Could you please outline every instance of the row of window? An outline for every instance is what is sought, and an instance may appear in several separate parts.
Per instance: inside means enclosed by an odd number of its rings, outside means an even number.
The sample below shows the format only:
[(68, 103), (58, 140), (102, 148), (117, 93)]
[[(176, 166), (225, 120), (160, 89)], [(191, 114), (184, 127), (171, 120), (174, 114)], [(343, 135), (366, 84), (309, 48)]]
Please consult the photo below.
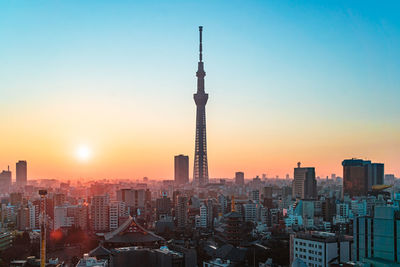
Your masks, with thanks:
[[(295, 254), (295, 257), (298, 258), (306, 260), (308, 258), (304, 255)], [(308, 259), (308, 260), (319, 261), (317, 262), (322, 262), (322, 259), (320, 259), (314, 258), (309, 256)], [(309, 263), (308, 266), (318, 267), (322, 266), (321, 267), (323, 266), (320, 264)]]
[[(308, 246), (309, 247), (322, 249), (322, 245), (312, 244), (314, 243), (309, 243)], [(307, 243), (306, 242), (296, 241), (295, 240), (295, 244), (298, 245), (303, 246), (307, 246)]]

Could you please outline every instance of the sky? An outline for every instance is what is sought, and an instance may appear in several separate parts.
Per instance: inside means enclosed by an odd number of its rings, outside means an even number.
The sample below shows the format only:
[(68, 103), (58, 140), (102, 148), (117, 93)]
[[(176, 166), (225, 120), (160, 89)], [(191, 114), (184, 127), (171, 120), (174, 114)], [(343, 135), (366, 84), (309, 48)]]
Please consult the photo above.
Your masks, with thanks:
[(205, 89), (210, 97), (206, 107), (209, 177), (233, 177), (236, 171), (243, 171), (248, 179), (264, 173), (269, 177), (292, 175), (297, 162), (305, 166), (315, 166), (317, 176), (342, 175), (342, 159), (355, 157), (385, 163), (385, 172), (400, 175), (400, 22), (398, 1), (142, 1), (52, 1), (21, 1), (0, 1), (0, 170), (10, 166), (14, 172), (17, 160), (28, 160), (28, 178), (82, 179), (130, 178), (172, 179), (174, 154), (189, 154), (191, 178), (193, 164), (195, 129), (195, 106), (192, 95), (196, 90), (196, 72), (198, 57), (198, 26), (203, 25), (203, 48), (206, 76)]

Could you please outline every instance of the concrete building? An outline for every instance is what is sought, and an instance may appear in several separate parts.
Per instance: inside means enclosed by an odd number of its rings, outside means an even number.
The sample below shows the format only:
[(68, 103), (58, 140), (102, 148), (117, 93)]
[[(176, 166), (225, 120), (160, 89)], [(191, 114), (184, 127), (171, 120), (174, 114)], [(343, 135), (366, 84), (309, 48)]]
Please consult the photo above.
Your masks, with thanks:
[(260, 197), (259, 190), (252, 190), (250, 193), (250, 199), (256, 203), (258, 203), (256, 204), (260, 203)]
[(292, 186), (292, 191), (293, 189), (292, 196), (293, 198), (308, 199), (316, 199), (317, 197), (317, 188), (315, 176), (315, 168), (313, 167), (301, 167), (300, 162), (299, 162), (297, 168), (294, 168), (294, 178)]
[(36, 210), (36, 206), (31, 203), (28, 203), (29, 215), (29, 228), (32, 229), (37, 229), (39, 228), (38, 221), (37, 222), (36, 218), (38, 215), (38, 211)]
[(13, 234), (10, 232), (3, 232), (5, 233), (0, 233), (0, 252), (7, 249), (12, 246), (12, 242), (14, 237), (13, 238)]
[(196, 227), (199, 228), (207, 228), (208, 222), (208, 211), (207, 207), (203, 202), (200, 207), (200, 215), (198, 216), (196, 216)]
[(375, 207), (374, 216), (363, 216), (357, 217), (354, 221), (353, 232), (354, 230), (354, 239), (355, 261), (371, 265), (369, 266), (393, 266), (400, 264), (400, 223), (399, 208), (391, 206), (380, 206)]
[(23, 186), (27, 184), (27, 162), (22, 160), (21, 160), (16, 163), (16, 181), (17, 185)]
[(189, 182), (189, 157), (181, 154), (174, 157), (174, 180), (176, 184), (185, 184)]
[(235, 175), (235, 184), (238, 185), (244, 185), (244, 173), (242, 172), (236, 172)]
[(10, 194), (10, 204), (14, 206), (20, 206), (22, 203), (23, 198), (23, 194), (19, 192), (13, 192), (11, 193)]
[(112, 231), (118, 228), (118, 217), (119, 219), (118, 210), (118, 203), (112, 202), (109, 207), (109, 230)]
[(131, 214), (134, 210), (135, 213), (138, 209), (143, 210), (145, 209), (146, 197), (146, 190), (144, 189), (134, 189), (128, 188), (130, 189), (121, 189), (117, 191), (117, 199), (118, 201), (125, 202), (126, 206), (131, 210)]
[(371, 161), (365, 161), (360, 159), (356, 159), (347, 159), (342, 162), (343, 170), (343, 196), (347, 195), (351, 197), (356, 196), (366, 196), (368, 192), (372, 190), (372, 185), (380, 185), (384, 183), (384, 164), (380, 163), (371, 163)]
[(30, 217), (29, 208), (27, 207), (21, 207), (18, 209), (17, 218), (17, 226), (18, 230), (23, 231), (30, 229)]
[(90, 211), (90, 215), (91, 215), (90, 219), (91, 223), (91, 229), (96, 232), (108, 232), (109, 230), (109, 197), (108, 195), (105, 195), (101, 196), (93, 196), (91, 200)]
[(6, 191), (8, 190), (12, 183), (12, 174), (9, 168), (9, 166), (7, 170), (3, 170), (0, 174), (0, 188), (1, 188)]
[(160, 217), (161, 216), (166, 216), (164, 215), (171, 216), (172, 203), (170, 198), (165, 195), (156, 200), (156, 211), (157, 221)]
[(257, 214), (257, 204), (251, 201), (250, 201), (247, 203), (243, 204), (244, 214), (244, 220), (247, 221), (256, 222)]
[(106, 267), (111, 266), (108, 264), (108, 260), (102, 259), (96, 259), (96, 257), (89, 257), (86, 253), (83, 258), (79, 260), (79, 261), (76, 266), (77, 267)]
[(350, 261), (352, 257), (351, 247), (352, 239), (351, 237), (337, 236), (333, 233), (319, 232), (299, 232), (290, 236), (290, 264), (297, 259), (299, 259), (304, 262), (306, 266), (315, 267), (320, 267), (329, 266), (333, 263), (344, 263)]
[(74, 217), (69, 214), (68, 213), (68, 208), (70, 208), (66, 205), (64, 206), (56, 206), (54, 209), (54, 230), (61, 229), (59, 228), (66, 227), (72, 227), (74, 224)]
[(180, 228), (185, 228), (187, 222), (188, 216), (188, 198), (185, 196), (178, 196), (176, 211), (176, 215), (177, 227)]

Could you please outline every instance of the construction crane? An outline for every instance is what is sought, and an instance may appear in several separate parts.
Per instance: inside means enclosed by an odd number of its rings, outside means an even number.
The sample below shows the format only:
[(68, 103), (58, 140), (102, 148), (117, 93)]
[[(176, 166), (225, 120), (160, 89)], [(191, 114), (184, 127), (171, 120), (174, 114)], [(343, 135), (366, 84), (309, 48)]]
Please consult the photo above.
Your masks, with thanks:
[(40, 200), (40, 267), (45, 267), (46, 263), (46, 200), (47, 190), (39, 190)]

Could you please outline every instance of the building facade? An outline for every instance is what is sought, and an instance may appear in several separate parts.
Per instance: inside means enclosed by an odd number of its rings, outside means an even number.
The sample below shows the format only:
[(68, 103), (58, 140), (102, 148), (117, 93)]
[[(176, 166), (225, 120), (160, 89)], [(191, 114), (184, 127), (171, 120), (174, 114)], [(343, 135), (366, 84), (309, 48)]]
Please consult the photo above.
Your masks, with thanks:
[(236, 172), (235, 175), (235, 184), (238, 185), (244, 185), (244, 173), (242, 172)]
[(184, 155), (178, 155), (174, 157), (174, 180), (176, 184), (185, 184), (189, 182), (189, 157)]
[(365, 161), (360, 159), (356, 159), (347, 159), (342, 162), (343, 170), (343, 196), (347, 195), (351, 197), (358, 196), (366, 196), (368, 192), (372, 190), (372, 185), (379, 185), (383, 184), (384, 180), (384, 164), (380, 163), (371, 163), (371, 161)]
[(320, 267), (329, 266), (333, 263), (344, 263), (349, 261), (352, 259), (351, 248), (352, 238), (340, 237), (332, 233), (320, 232), (309, 232), (305, 233), (299, 232), (290, 236), (290, 263), (296, 260), (302, 261), (306, 266), (315, 267)]
[(317, 186), (315, 176), (315, 168), (313, 167), (301, 167), (300, 162), (299, 162), (297, 168), (294, 168), (294, 178), (292, 186), (292, 190), (293, 190), (292, 194), (293, 198), (308, 199), (316, 199), (317, 197)]
[(400, 219), (398, 207), (388, 206), (380, 206), (375, 207), (374, 216), (360, 216), (355, 219), (353, 228), (354, 234), (355, 261), (371, 264), (373, 266), (379, 266), (386, 264), (385, 266), (400, 264)]
[(16, 163), (16, 181), (17, 185), (22, 185), (20, 186), (26, 185), (27, 181), (27, 162), (22, 160), (21, 160)]

